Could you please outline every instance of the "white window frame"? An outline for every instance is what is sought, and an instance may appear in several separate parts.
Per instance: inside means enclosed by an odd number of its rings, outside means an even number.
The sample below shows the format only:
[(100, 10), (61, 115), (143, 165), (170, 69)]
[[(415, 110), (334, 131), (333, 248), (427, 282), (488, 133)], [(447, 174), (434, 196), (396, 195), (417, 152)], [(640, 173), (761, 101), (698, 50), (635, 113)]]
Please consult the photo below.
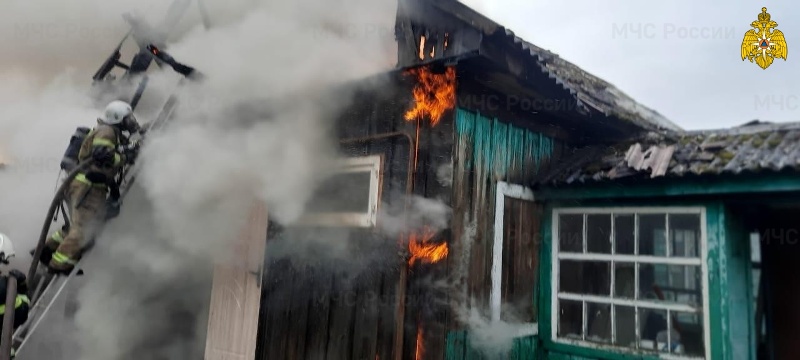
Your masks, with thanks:
[[(614, 288), (614, 260), (630, 261), (635, 259), (638, 263), (651, 263), (671, 265), (699, 265), (701, 269), (702, 285), (702, 302), (705, 357), (695, 357), (673, 354), (657, 353), (658, 357), (664, 359), (711, 359), (711, 343), (710, 338), (711, 330), (709, 306), (708, 258), (706, 208), (702, 206), (684, 207), (605, 207), (559, 208), (553, 209), (552, 224), (552, 240), (551, 310), (551, 338), (552, 342), (597, 349), (614, 349), (621, 351), (634, 353), (641, 350), (628, 347), (595, 343), (558, 337), (559, 299), (581, 301), (584, 305), (583, 314), (583, 326), (586, 326), (586, 301), (597, 303), (650, 308), (673, 311), (694, 311), (689, 305), (663, 304), (653, 301), (610, 298), (602, 296), (559, 294), (560, 260), (590, 260), (611, 261), (611, 275), (610, 284), (612, 293)], [(612, 243), (611, 254), (584, 253), (580, 254), (559, 254), (559, 219), (561, 214), (612, 214), (611, 236), (614, 236), (613, 213), (629, 214), (700, 214), (700, 258), (671, 258), (631, 255), (615, 255), (615, 245)], [(614, 309), (612, 305), (610, 316), (611, 321), (612, 343), (616, 330)], [(666, 225), (667, 247), (666, 251), (667, 257), (671, 255), (669, 236), (669, 221)], [(634, 231), (636, 250), (638, 250), (638, 231)], [(586, 238), (585, 217), (584, 219), (584, 243)], [(672, 318), (667, 316), (668, 329)], [(638, 293), (638, 275), (635, 284)], [(637, 326), (636, 332), (638, 337), (640, 331)], [(635, 226), (638, 228), (638, 220)]]
[[(504, 239), (504, 223), (505, 197), (516, 199), (530, 201), (534, 201), (534, 194), (532, 190), (523, 186), (500, 181), (496, 186), (495, 212), (494, 233), (491, 272), (491, 276), (492, 286), (490, 294), (491, 321), (495, 323), (500, 321), (502, 309), (502, 259)], [(529, 336), (538, 334), (538, 322), (519, 325), (518, 336)]]
[(376, 226), (381, 187), (383, 155), (370, 155), (369, 156), (353, 157), (343, 159), (340, 166), (335, 172), (336, 174), (358, 172), (370, 172), (369, 199), (369, 203), (367, 211), (363, 212), (315, 212), (306, 213), (297, 223), (297, 225), (310, 225), (336, 227), (362, 227), (367, 228)]

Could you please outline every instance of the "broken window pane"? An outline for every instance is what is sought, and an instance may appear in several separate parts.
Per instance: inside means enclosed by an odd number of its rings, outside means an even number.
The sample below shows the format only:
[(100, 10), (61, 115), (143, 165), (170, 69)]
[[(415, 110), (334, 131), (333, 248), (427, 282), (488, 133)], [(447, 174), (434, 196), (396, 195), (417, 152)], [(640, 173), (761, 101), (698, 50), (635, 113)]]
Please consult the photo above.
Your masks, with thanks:
[(614, 297), (619, 298), (626, 298), (633, 299), (635, 296), (635, 263), (615, 263), (615, 286)]
[(635, 308), (626, 306), (615, 306), (614, 309), (615, 313), (616, 335), (616, 340), (613, 344), (617, 345), (631, 347), (635, 347), (636, 341), (636, 337)]
[(639, 216), (639, 255), (662, 256), (666, 256), (666, 218), (665, 214), (644, 214)]
[(587, 252), (594, 253), (598, 253), (611, 254), (611, 214), (602, 214), (598, 215), (594, 214), (592, 215), (587, 215)]
[(696, 266), (653, 264), (639, 264), (639, 299), (669, 301), (694, 306), (700, 306), (702, 297), (701, 288), (702, 281), (700, 267)]
[(615, 248), (615, 252), (618, 254), (631, 255), (635, 254), (635, 219), (633, 214), (620, 214), (614, 216)]
[(581, 302), (566, 300), (559, 300), (559, 311), (558, 336), (578, 340), (582, 339), (583, 306)]
[(580, 261), (562, 260), (560, 263), (560, 282), (559, 291), (567, 293), (591, 295), (610, 296), (610, 262), (586, 261)]
[(665, 343), (658, 344), (657, 341), (659, 335), (666, 336), (667, 326), (667, 311), (663, 310), (648, 309), (644, 308), (638, 308), (641, 339), (640, 344), (640, 348), (650, 350), (666, 351)]
[(672, 329), (674, 333), (678, 335), (676, 340), (674, 337), (672, 341), (678, 345), (674, 348), (674, 353), (684, 355), (701, 357), (705, 355), (703, 324), (703, 317), (701, 313), (670, 312), (673, 317), (672, 322)]
[(611, 314), (610, 312), (611, 306), (607, 304), (587, 303), (587, 335), (586, 340), (599, 343), (611, 343)]
[(308, 213), (350, 212), (365, 213), (369, 211), (370, 203), (370, 186), (372, 179), (372, 174), (369, 172), (347, 172), (334, 175), (324, 181), (315, 191), (306, 208)]
[(696, 214), (669, 214), (669, 221), (671, 244), (671, 256), (676, 257), (699, 257), (700, 222), (700, 215)]
[(574, 252), (583, 253), (583, 215), (579, 214), (575, 215), (571, 214), (559, 215), (559, 250), (562, 252)]

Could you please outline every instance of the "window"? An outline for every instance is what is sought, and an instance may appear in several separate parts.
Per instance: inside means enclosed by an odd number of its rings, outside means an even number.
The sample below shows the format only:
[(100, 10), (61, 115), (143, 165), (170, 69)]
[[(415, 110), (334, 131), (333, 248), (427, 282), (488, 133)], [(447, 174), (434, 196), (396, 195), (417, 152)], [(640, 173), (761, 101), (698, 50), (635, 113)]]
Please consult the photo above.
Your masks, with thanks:
[(381, 165), (382, 159), (380, 155), (349, 158), (343, 160), (341, 166), (318, 187), (306, 207), (306, 214), (298, 223), (302, 225), (342, 226), (371, 227), (376, 225), (378, 205), (380, 194)]
[(607, 346), (665, 353), (680, 358), (709, 358), (708, 305), (705, 245), (705, 213), (703, 208), (674, 209), (632, 208), (612, 209), (559, 209), (554, 211), (553, 222), (553, 339), (558, 342), (592, 347)]
[(534, 303), (535, 299), (539, 260), (538, 222), (537, 208), (533, 201), (533, 194), (531, 190), (518, 185), (511, 185), (500, 181), (497, 185), (492, 266), (491, 271), (492, 288), (490, 295), (490, 301), (492, 321), (502, 321), (513, 324), (519, 324), (518, 336), (534, 335), (538, 333), (537, 320), (537, 308)]

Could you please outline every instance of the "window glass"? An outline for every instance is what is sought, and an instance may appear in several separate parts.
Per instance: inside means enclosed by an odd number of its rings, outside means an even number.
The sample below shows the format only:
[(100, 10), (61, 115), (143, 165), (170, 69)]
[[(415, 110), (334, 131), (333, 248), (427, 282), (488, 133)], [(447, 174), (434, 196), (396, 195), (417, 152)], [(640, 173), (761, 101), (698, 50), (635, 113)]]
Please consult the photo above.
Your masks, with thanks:
[(306, 208), (308, 212), (317, 213), (342, 212), (368, 212), (370, 204), (370, 187), (372, 175), (367, 171), (361, 172), (347, 172), (334, 175), (324, 181), (317, 189), (311, 199)]
[(584, 213), (558, 214), (558, 245), (556, 249), (558, 270), (552, 273), (558, 285), (556, 290), (558, 322), (557, 338), (589, 344), (601, 344), (641, 351), (671, 354), (678, 357), (705, 357), (705, 328), (703, 322), (703, 276), (701, 216), (699, 212), (619, 212), (598, 210)]

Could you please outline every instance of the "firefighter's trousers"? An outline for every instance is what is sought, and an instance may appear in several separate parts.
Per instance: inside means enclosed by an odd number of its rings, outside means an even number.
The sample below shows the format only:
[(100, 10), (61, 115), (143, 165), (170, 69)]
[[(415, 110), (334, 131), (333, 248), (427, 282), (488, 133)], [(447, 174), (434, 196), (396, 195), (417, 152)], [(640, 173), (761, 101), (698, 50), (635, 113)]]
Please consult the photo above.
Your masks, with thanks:
[(107, 189), (105, 185), (87, 183), (77, 180), (73, 180), (65, 194), (71, 210), (71, 222), (65, 234), (60, 230), (53, 234), (45, 245), (55, 251), (49, 262), (49, 267), (54, 270), (67, 271), (71, 270), (78, 258), (81, 250), (89, 239), (95, 236), (102, 225), (105, 217), (106, 207), (106, 197)]

